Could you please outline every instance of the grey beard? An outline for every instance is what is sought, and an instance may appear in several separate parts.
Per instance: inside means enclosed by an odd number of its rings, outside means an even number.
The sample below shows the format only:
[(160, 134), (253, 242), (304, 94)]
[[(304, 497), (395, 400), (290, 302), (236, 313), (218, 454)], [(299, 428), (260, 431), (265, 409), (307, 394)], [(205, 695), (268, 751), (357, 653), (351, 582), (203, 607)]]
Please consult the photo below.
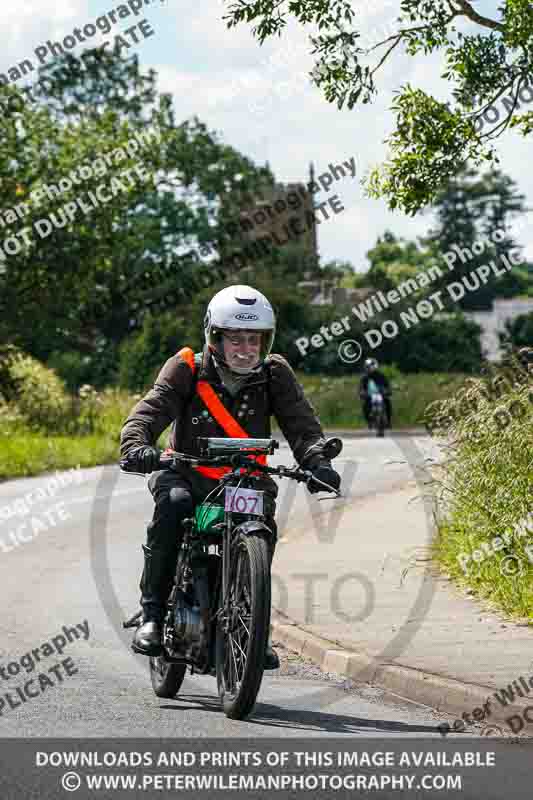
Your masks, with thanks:
[(247, 374), (241, 375), (232, 371), (223, 365), (217, 362), (216, 358), (213, 356), (214, 363), (217, 370), (224, 385), (228, 390), (232, 396), (236, 396), (242, 385), (247, 382), (249, 377), (261, 369), (261, 365), (249, 371)]

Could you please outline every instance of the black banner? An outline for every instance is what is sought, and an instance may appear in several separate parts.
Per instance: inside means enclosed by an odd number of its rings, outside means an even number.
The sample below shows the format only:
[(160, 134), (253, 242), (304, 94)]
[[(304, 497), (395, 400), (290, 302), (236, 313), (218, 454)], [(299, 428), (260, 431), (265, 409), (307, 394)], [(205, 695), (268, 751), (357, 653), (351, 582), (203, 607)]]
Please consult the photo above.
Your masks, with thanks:
[(154, 798), (184, 796), (197, 800), (242, 797), (243, 792), (255, 797), (293, 798), (298, 797), (343, 798), (362, 794), (378, 798), (461, 797), (495, 800), (531, 797), (532, 741), (457, 737), (447, 740), (410, 737), (396, 738), (356, 738), (306, 739), (286, 737), (282, 739), (84, 739), (3, 739), (0, 756), (0, 797), (4, 800), (43, 800), (72, 797), (82, 800), (86, 798)]

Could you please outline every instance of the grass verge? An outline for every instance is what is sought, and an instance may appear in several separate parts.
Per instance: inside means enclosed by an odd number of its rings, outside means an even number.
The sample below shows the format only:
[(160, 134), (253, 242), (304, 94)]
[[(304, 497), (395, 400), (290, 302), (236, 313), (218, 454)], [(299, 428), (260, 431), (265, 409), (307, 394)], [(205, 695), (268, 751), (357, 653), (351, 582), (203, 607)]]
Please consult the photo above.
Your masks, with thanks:
[(27, 477), (56, 470), (65, 470), (75, 466), (87, 467), (114, 462), (118, 460), (118, 443), (100, 434), (92, 434), (81, 436), (48, 436), (37, 433), (18, 433), (7, 437), (2, 443), (2, 450), (0, 458), (0, 480)]
[[(533, 622), (533, 441), (533, 370), (522, 380), (507, 384), (504, 391), (495, 396), (486, 380), (470, 380), (456, 396), (440, 404), (436, 412), (440, 417), (439, 430), (448, 437), (447, 456), (435, 480), (440, 499), (446, 510), (445, 520), (440, 523), (433, 553), (441, 566), (450, 576), (480, 599), (486, 600), (509, 615)], [(457, 415), (457, 407), (462, 408), (463, 414)]]

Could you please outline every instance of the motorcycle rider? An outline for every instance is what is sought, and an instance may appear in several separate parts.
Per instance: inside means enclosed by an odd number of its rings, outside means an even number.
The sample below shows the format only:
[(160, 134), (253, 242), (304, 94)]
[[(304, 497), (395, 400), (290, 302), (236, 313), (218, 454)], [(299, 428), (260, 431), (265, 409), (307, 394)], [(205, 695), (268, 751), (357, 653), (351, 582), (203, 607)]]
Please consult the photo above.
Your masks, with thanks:
[(375, 358), (367, 358), (364, 363), (364, 371), (360, 381), (359, 390), (359, 394), (362, 404), (362, 409), (368, 426), (370, 429), (371, 399), (372, 392), (368, 389), (372, 388), (371, 380), (377, 389), (382, 393), (387, 417), (387, 428), (391, 427), (392, 410), (390, 397), (392, 393), (389, 382), (383, 373), (378, 369), (379, 365)]
[[(338, 490), (341, 478), (322, 453), (325, 442), (323, 430), (291, 367), (281, 355), (271, 354), (276, 326), (275, 314), (267, 298), (252, 287), (234, 284), (218, 292), (209, 303), (204, 320), (205, 345), (200, 355), (185, 347), (167, 360), (156, 379), (153, 387), (131, 411), (121, 431), (121, 457), (130, 459), (139, 472), (152, 473), (148, 485), (155, 502), (154, 516), (147, 529), (147, 542), (144, 546), (144, 568), (140, 583), (143, 617), (132, 643), (132, 649), (144, 655), (153, 656), (162, 653), (161, 638), (166, 602), (172, 587), (177, 556), (182, 536), (181, 523), (218, 483), (218, 478), (230, 469), (181, 465), (175, 470), (157, 470), (160, 453), (156, 447), (159, 436), (172, 423), (168, 448), (193, 455), (200, 455), (198, 437), (238, 436), (239, 425), (251, 437), (270, 438), (270, 415), (274, 415), (300, 467), (311, 470), (318, 479)], [(277, 533), (274, 518), (277, 484), (265, 475), (257, 489), (263, 490), (268, 525), (273, 532), (270, 561), (274, 554)], [(265, 658), (265, 669), (279, 668), (279, 660), (269, 637)], [(320, 492), (320, 486), (310, 482), (310, 492)]]

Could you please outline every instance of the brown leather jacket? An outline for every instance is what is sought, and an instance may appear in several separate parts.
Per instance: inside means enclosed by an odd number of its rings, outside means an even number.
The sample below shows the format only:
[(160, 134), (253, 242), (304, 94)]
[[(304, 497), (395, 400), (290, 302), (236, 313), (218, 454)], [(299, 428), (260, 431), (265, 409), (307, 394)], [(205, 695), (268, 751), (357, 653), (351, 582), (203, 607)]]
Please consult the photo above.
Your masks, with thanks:
[(305, 397), (302, 388), (289, 364), (281, 355), (273, 354), (269, 356), (261, 371), (248, 378), (233, 398), (223, 385), (209, 352), (204, 348), (204, 353), (195, 355), (199, 366), (194, 377), (189, 365), (178, 354), (169, 358), (162, 368), (153, 387), (131, 411), (121, 431), (120, 453), (123, 458), (140, 445), (155, 445), (162, 432), (171, 424), (168, 446), (177, 451), (195, 455), (200, 454), (196, 437), (224, 437), (228, 435), (212, 417), (195, 390), (197, 379), (210, 383), (225, 407), (251, 437), (267, 438), (271, 436), (270, 418), (273, 414), (299, 465), (303, 468), (312, 468), (320, 460), (325, 437), (313, 407)]

